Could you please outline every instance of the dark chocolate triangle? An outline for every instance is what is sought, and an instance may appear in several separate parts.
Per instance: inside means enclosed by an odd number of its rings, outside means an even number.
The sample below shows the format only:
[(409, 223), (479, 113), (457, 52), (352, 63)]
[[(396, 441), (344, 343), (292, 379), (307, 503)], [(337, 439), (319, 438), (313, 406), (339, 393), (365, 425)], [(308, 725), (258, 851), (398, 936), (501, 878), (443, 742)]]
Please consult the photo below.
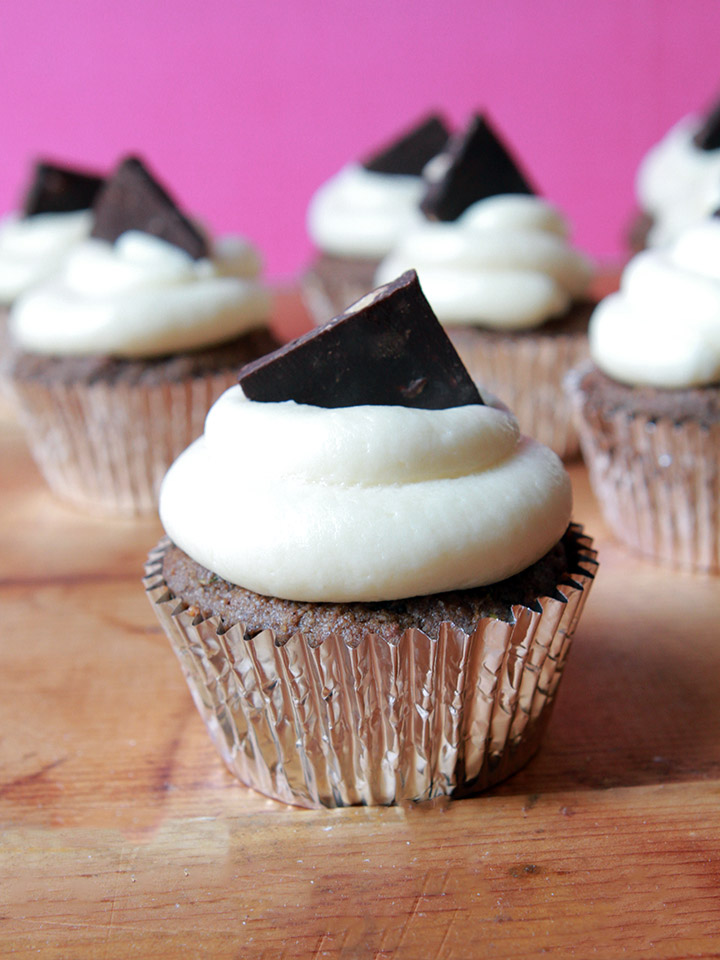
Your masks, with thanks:
[(329, 408), (363, 405), (385, 405), (437, 409), (483, 403), (482, 398), (421, 290), (415, 271), (408, 271), (396, 280), (368, 294), (335, 319), (241, 369), (238, 379), (246, 396), (255, 401), (274, 402), (293, 400), (299, 403)]
[(439, 115), (430, 115), (390, 144), (368, 158), (362, 164), (365, 169), (379, 173), (413, 175), (420, 176), (424, 167), (429, 160), (443, 150), (448, 140), (450, 133), (443, 120)]
[(464, 133), (451, 139), (446, 154), (448, 165), (440, 179), (430, 183), (421, 204), (422, 211), (430, 219), (445, 221), (454, 221), (473, 203), (491, 196), (510, 193), (534, 194), (534, 189), (486, 118), (481, 115), (475, 115)]
[(40, 161), (35, 164), (33, 179), (25, 194), (22, 209), (22, 216), (27, 217), (43, 213), (63, 213), (89, 209), (104, 181), (102, 177), (85, 171), (45, 161)]
[(718, 101), (709, 112), (706, 116), (702, 125), (693, 138), (694, 144), (700, 149), (704, 151), (712, 151), (720, 148), (720, 101)]
[(156, 236), (184, 250), (196, 260), (208, 255), (208, 247), (205, 238), (180, 210), (171, 197), (138, 158), (130, 156), (124, 159), (100, 192), (94, 206), (95, 220), (92, 236), (114, 242), (120, 235), (129, 230), (139, 230)]

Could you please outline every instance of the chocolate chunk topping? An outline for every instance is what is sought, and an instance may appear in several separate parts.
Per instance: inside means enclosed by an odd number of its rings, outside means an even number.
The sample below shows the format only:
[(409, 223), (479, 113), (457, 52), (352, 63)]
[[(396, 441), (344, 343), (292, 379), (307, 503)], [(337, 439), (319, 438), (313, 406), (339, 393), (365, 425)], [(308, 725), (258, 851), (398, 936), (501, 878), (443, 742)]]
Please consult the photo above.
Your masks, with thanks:
[(37, 214), (51, 212), (63, 213), (89, 209), (104, 181), (102, 177), (80, 170), (40, 160), (35, 166), (33, 180), (26, 193), (23, 204), (22, 213), (24, 217), (29, 217)]
[(449, 137), (449, 130), (439, 115), (432, 115), (417, 124), (408, 132), (363, 162), (365, 169), (379, 173), (412, 175), (420, 176), (426, 163), (444, 148)]
[(167, 192), (150, 173), (140, 159), (131, 156), (124, 159), (100, 192), (94, 207), (95, 225), (91, 235), (113, 242), (127, 230), (139, 230), (156, 236), (184, 250), (195, 260), (208, 256), (208, 246), (203, 236), (180, 210)]
[(706, 116), (702, 126), (696, 133), (693, 138), (694, 144), (700, 149), (706, 151), (712, 151), (720, 148), (720, 101), (718, 101)]
[(422, 292), (415, 271), (408, 271), (396, 280), (366, 295), (335, 319), (241, 369), (238, 379), (246, 396), (255, 401), (274, 402), (293, 400), (300, 403), (329, 408), (363, 405), (386, 405), (436, 409), (483, 403), (482, 398)]
[(431, 182), (421, 203), (421, 209), (428, 218), (443, 221), (455, 221), (471, 204), (488, 197), (500, 194), (534, 194), (533, 188), (485, 117), (481, 115), (475, 115), (464, 133), (451, 139), (446, 152), (447, 167), (439, 180)]

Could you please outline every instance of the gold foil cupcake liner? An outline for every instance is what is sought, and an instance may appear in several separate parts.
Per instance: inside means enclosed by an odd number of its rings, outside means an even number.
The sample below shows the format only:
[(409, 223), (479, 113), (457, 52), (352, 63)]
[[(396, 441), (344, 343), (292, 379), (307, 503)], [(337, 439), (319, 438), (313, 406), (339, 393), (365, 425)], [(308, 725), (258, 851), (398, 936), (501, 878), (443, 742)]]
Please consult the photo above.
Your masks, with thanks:
[(211, 405), (224, 391), (237, 382), (236, 371), (225, 371), (211, 376), (157, 384), (104, 383), (82, 384), (49, 383), (15, 379), (10, 385), (31, 453), (52, 491), (59, 497), (88, 511), (119, 516), (129, 516), (156, 512), (160, 484), (170, 465), (191, 442), (202, 434), (206, 415)]
[(588, 344), (586, 333), (563, 333), (550, 335), (538, 330), (534, 335), (504, 336), (472, 327), (447, 327), (447, 333), (468, 371), (478, 385), (482, 394), (483, 387), (499, 398), (515, 413), (523, 433), (536, 439), (553, 450), (563, 459), (570, 459), (579, 453), (579, 444), (570, 403), (563, 390), (563, 380), (570, 370), (588, 358)]
[(541, 599), (531, 608), (515, 606), (513, 623), (486, 617), (469, 636), (449, 622), (442, 624), (436, 640), (417, 629), (408, 629), (396, 645), (368, 632), (350, 646), (331, 633), (320, 643), (311, 644), (299, 633), (281, 645), (269, 629), (250, 638), (240, 622), (225, 630), (217, 617), (202, 618), (173, 595), (162, 575), (163, 557), (170, 544), (165, 539), (149, 555), (144, 582), (148, 597), (177, 655), (194, 700), (217, 749), (232, 774), (247, 785), (277, 800), (310, 808), (366, 804), (391, 804), (483, 789), (515, 772), (533, 756), (549, 718), (573, 634), (591, 585), (596, 564), (591, 539), (572, 526), (578, 557), (577, 567), (558, 584), (555, 595)]
[(586, 367), (572, 372), (567, 378), (566, 387), (573, 406), (591, 484), (607, 524), (617, 538), (637, 552), (678, 568), (715, 573), (720, 572), (720, 423), (706, 424), (691, 421), (675, 422), (669, 418), (651, 418), (623, 409), (601, 412), (586, 403), (581, 383)]

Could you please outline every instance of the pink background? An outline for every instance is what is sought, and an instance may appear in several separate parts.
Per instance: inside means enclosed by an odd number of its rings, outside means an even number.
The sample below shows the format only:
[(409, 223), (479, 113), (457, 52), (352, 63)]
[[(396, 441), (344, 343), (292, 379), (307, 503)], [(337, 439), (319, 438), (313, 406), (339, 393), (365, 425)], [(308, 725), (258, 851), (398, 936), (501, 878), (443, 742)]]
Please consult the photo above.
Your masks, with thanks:
[(571, 215), (577, 242), (601, 259), (620, 256), (623, 231), (632, 209), (634, 168), (645, 151), (679, 116), (707, 105), (720, 90), (720, 3), (716, 0), (466, 0), (442, 3), (431, 0), (364, 0), (356, 5), (275, 0), (205, 0), (201, 2), (129, 0), (108, 5), (94, 0), (27, 0), (3, 3), (0, 13), (0, 211), (12, 209), (23, 187), (30, 159), (40, 153), (107, 169), (122, 152), (140, 151), (184, 205), (219, 230), (237, 229), (263, 248), (270, 277), (285, 278), (300, 270), (311, 252), (303, 221), (309, 194), (346, 161), (366, 154), (430, 108), (439, 108), (457, 125), (475, 108), (487, 108), (545, 194)]

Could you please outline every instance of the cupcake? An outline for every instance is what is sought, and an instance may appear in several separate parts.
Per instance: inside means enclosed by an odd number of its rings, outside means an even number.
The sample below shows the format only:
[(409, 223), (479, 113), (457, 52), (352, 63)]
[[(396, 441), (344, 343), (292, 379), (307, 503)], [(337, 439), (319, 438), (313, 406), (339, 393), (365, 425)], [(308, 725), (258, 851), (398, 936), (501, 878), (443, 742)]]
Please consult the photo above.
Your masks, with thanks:
[(444, 148), (449, 133), (441, 116), (431, 115), (362, 162), (348, 164), (318, 189), (309, 204), (307, 222), (308, 232), (318, 252), (302, 280), (304, 299), (316, 323), (325, 323), (374, 287), (373, 277), (380, 261), (389, 251), (399, 236), (420, 217), (419, 203), (424, 191), (422, 172), (426, 163)]
[(21, 294), (57, 271), (70, 250), (87, 237), (92, 227), (91, 205), (103, 181), (101, 177), (87, 172), (45, 161), (35, 163), (32, 180), (26, 190), (20, 209), (0, 218), (0, 385), (5, 389), (6, 354), (8, 347), (7, 321), (10, 305)]
[(547, 724), (575, 626), (592, 580), (594, 561), (589, 539), (570, 520), (571, 494), (568, 476), (553, 452), (520, 434), (512, 413), (478, 392), (423, 296), (414, 273), (368, 295), (338, 318), (241, 371), (239, 384), (220, 397), (208, 415), (204, 433), (172, 466), (161, 489), (160, 514), (168, 536), (150, 555), (144, 583), (219, 753), (240, 781), (278, 800), (307, 807), (394, 803), (479, 790), (511, 774), (533, 756)]
[(88, 236), (92, 227), (91, 206), (103, 182), (100, 176), (69, 167), (42, 161), (35, 165), (32, 181), (26, 191), (21, 209), (0, 219), (0, 309), (8, 307), (19, 295), (58, 270), (69, 251)]
[(177, 455), (202, 431), (204, 417), (214, 400), (236, 380), (236, 367), (278, 346), (267, 327), (270, 310), (269, 292), (258, 282), (259, 258), (247, 242), (235, 237), (213, 243), (180, 210), (139, 159), (126, 158), (99, 192), (94, 205), (92, 234), (69, 253), (56, 276), (19, 297), (12, 306), (9, 322), (11, 341), (8, 369), (11, 390), (25, 426), (31, 451), (54, 493), (87, 509), (124, 516), (155, 511), (161, 478)]
[(687, 227), (712, 214), (720, 204), (720, 101), (704, 116), (691, 115), (683, 118), (670, 129), (662, 139), (649, 150), (639, 166), (636, 178), (636, 193), (641, 212), (631, 225), (629, 241), (632, 250), (636, 252), (645, 247), (671, 243)]
[(572, 373), (567, 382), (592, 485), (609, 526), (618, 538), (633, 549), (674, 566), (716, 573), (720, 571), (720, 218), (713, 216), (685, 229), (668, 247), (648, 249), (633, 257), (623, 273), (620, 290), (601, 301), (590, 322), (590, 348), (593, 364)]
[(552, 448), (559, 456), (569, 458), (578, 452), (577, 437), (561, 384), (567, 371), (587, 357), (587, 326), (592, 307), (587, 294), (593, 271), (588, 260), (569, 245), (567, 222), (556, 209), (536, 194), (530, 182), (484, 116), (474, 116), (465, 132), (451, 140), (448, 150), (430, 163), (425, 171), (430, 184), (421, 204), (425, 220), (406, 232), (377, 270), (376, 281), (382, 284), (405, 269), (416, 268), (426, 296), (477, 385), (501, 397), (516, 414), (522, 430)]

